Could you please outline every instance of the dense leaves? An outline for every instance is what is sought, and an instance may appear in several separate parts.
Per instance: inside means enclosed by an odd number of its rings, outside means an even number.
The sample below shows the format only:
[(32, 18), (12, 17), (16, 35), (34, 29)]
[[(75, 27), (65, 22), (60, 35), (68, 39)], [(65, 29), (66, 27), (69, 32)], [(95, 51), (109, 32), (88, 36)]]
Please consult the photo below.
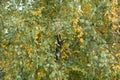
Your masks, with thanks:
[(0, 79), (7, 80), (89, 80), (87, 79), (94, 80), (118, 80), (120, 77), (120, 46), (120, 9), (118, 0), (34, 0), (5, 0), (1, 0), (0, 4), (0, 63)]

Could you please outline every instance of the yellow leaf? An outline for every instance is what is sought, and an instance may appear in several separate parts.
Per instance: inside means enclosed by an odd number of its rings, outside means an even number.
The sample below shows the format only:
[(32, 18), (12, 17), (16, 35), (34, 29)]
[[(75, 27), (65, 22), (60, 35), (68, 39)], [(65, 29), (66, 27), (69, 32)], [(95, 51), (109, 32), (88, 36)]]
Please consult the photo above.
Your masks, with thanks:
[(84, 42), (83, 38), (80, 38), (80, 42), (83, 43)]
[(116, 56), (119, 57), (120, 57), (120, 53), (117, 53)]

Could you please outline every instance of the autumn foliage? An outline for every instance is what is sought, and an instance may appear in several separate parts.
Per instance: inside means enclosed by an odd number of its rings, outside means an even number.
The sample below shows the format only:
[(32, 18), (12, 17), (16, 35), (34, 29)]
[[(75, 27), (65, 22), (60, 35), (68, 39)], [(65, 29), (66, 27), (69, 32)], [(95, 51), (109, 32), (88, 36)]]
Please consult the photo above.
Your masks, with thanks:
[(1, 0), (0, 5), (0, 80), (119, 80), (120, 78), (120, 0), (17, 0)]

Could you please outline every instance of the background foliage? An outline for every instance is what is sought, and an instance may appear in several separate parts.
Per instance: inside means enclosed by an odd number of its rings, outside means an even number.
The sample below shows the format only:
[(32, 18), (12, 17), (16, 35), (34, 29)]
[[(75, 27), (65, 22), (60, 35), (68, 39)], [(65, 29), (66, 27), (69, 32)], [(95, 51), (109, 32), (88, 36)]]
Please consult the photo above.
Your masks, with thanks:
[[(120, 54), (120, 6), (119, 8), (120, 2), (117, 0), (34, 0), (36, 1), (30, 0), (1, 0), (0, 3), (0, 61), (0, 79), (7, 80), (89, 80), (116, 80), (120, 79), (120, 58), (119, 60)], [(62, 38), (58, 38), (63, 42), (59, 43), (57, 39), (58, 34)], [(56, 59), (57, 56), (60, 59)]]

